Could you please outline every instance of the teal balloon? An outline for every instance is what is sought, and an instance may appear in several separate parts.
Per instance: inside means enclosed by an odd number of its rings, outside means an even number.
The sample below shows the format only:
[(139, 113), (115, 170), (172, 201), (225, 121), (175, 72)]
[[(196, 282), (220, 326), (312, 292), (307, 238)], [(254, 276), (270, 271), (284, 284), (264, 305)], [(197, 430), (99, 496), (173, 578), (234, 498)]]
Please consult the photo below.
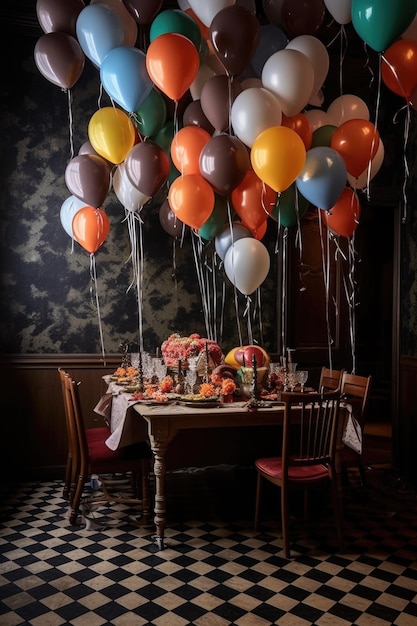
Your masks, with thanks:
[(302, 219), (309, 206), (309, 201), (305, 198), (298, 191), (294, 182), (288, 189), (281, 193), (273, 210), (271, 216), (284, 227), (290, 227), (295, 225), (298, 223), (297, 214), (297, 206), (299, 219)]
[(227, 223), (227, 199), (223, 196), (215, 194), (215, 204), (212, 212), (208, 220), (202, 225), (198, 231), (198, 234), (205, 240), (209, 241), (215, 238), (224, 228)]
[(137, 122), (136, 122), (139, 132), (146, 137), (150, 137), (156, 134), (161, 130), (165, 123), (167, 118), (167, 107), (166, 102), (162, 95), (157, 90), (153, 88), (136, 112)]
[(352, 18), (352, 24), (359, 37), (375, 51), (380, 52), (385, 50), (401, 36), (411, 23), (416, 15), (417, 9), (417, 0), (352, 0), (351, 14)]
[(338, 126), (330, 125), (323, 125), (315, 130), (312, 135), (312, 142), (310, 148), (321, 146), (326, 146), (330, 147), (332, 137), (334, 133)]
[(195, 46), (198, 51), (200, 50), (201, 38), (201, 33), (196, 21), (183, 11), (177, 9), (169, 10), (171, 9), (160, 12), (154, 19), (150, 28), (150, 43), (152, 41), (162, 34), (173, 33), (182, 35), (189, 39)]

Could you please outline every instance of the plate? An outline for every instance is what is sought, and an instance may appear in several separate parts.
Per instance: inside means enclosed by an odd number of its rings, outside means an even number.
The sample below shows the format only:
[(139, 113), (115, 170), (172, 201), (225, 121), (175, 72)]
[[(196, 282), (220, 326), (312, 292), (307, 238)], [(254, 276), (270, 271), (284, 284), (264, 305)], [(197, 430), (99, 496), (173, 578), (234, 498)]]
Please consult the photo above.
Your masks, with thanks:
[(217, 400), (196, 400), (192, 401), (182, 401), (181, 404), (189, 408), (215, 408), (219, 406), (220, 402)]

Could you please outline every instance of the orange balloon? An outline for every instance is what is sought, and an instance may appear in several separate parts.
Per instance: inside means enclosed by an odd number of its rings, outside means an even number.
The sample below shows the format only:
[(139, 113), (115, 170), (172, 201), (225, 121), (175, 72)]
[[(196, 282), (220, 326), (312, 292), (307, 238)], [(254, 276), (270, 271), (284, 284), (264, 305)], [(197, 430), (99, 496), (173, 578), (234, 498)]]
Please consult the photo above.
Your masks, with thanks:
[(197, 230), (202, 227), (209, 218), (214, 208), (215, 202), (215, 194), (213, 189), (209, 183), (200, 175), (196, 174), (189, 174), (177, 177), (172, 183), (169, 189), (168, 196), (168, 202), (172, 212), (176, 214), (179, 219), (187, 225)]
[(178, 101), (190, 87), (197, 75), (199, 67), (199, 55), (197, 49), (189, 39), (182, 35), (175, 33), (165, 33), (155, 38), (149, 45), (146, 56), (146, 68), (151, 79), (158, 88), (166, 95), (174, 101)]
[(335, 233), (347, 237), (351, 237), (355, 231), (358, 225), (360, 216), (360, 205), (357, 193), (349, 187), (346, 187), (333, 207), (328, 211), (323, 211), (323, 218), (328, 227)]
[(288, 117), (282, 114), (282, 118), (281, 125), (292, 129), (299, 135), (303, 142), (306, 150), (310, 149), (312, 142), (312, 137), (313, 133), (311, 125), (307, 116), (302, 113), (298, 113), (296, 116)]
[(171, 143), (171, 157), (175, 166), (181, 174), (200, 174), (199, 160), (202, 149), (208, 142), (212, 136), (203, 128), (196, 126), (185, 126), (178, 131), (174, 136)]
[(102, 209), (94, 208), (90, 206), (85, 206), (77, 211), (74, 216), (72, 223), (72, 230), (76, 241), (86, 250), (91, 254), (95, 253), (104, 242), (109, 232), (109, 220), (106, 214)]
[(232, 204), (236, 212), (241, 219), (250, 230), (256, 229), (264, 223), (267, 218), (272, 212), (275, 206), (277, 197), (277, 192), (263, 182), (256, 174), (253, 170), (248, 170), (243, 180), (238, 186), (234, 188), (231, 194), (231, 198)]
[(409, 100), (417, 86), (417, 42), (404, 39), (399, 39), (386, 49), (382, 57), (381, 73), (384, 84), (394, 93)]
[(331, 140), (330, 147), (338, 152), (345, 161), (347, 172), (353, 176), (358, 177), (365, 170), (369, 163), (375, 156), (377, 152), (380, 140), (378, 131), (372, 123), (363, 119), (350, 119), (339, 126), (332, 135)]

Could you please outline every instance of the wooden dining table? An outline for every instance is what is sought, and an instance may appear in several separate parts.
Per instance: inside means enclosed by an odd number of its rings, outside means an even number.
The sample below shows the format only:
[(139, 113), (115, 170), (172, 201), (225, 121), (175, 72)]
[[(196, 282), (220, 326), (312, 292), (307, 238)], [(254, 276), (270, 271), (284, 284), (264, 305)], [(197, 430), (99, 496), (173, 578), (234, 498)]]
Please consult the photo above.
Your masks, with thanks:
[[(204, 436), (214, 430), (218, 439), (223, 431), (235, 434), (249, 428), (254, 437), (261, 435), (263, 430), (269, 427), (279, 428), (283, 424), (284, 405), (278, 402), (262, 403), (255, 409), (249, 409), (248, 402), (218, 403), (215, 407), (202, 403), (168, 402), (162, 403), (128, 402), (126, 397), (113, 396), (113, 403), (120, 406), (114, 411), (117, 416), (117, 424), (112, 428), (109, 410), (111, 403), (108, 393), (97, 406), (95, 411), (104, 415), (100, 408), (106, 406), (106, 414), (113, 432), (108, 442), (109, 447), (122, 446), (148, 439), (153, 455), (153, 469), (155, 480), (154, 521), (156, 528), (156, 541), (160, 550), (165, 548), (165, 530), (167, 523), (167, 512), (165, 486), (165, 479), (167, 468), (167, 455), (172, 443), (176, 437), (188, 431), (205, 430)], [(233, 438), (225, 437), (227, 450), (225, 454), (233, 458), (235, 452)], [(336, 454), (336, 467), (339, 489), (342, 497), (341, 462)], [(342, 434), (346, 419), (342, 414), (339, 421), (340, 431), (338, 448), (342, 449)], [(216, 454), (212, 447), (207, 454)], [(266, 438), (270, 437), (265, 430)], [(275, 438), (273, 444), (277, 446)], [(344, 412), (343, 405), (340, 410)]]

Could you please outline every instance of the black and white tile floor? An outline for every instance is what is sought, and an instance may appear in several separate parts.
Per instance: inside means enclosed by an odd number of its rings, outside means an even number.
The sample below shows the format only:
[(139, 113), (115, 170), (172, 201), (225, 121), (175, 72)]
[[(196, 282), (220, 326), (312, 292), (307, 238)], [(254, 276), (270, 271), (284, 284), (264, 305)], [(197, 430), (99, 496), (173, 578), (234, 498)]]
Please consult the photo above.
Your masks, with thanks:
[(307, 536), (294, 520), (293, 558), (287, 561), (283, 556), (278, 522), (268, 521), (261, 532), (254, 532), (250, 521), (207, 521), (171, 520), (166, 529), (166, 549), (159, 552), (153, 539), (153, 528), (138, 527), (124, 508), (98, 509), (89, 530), (81, 521), (78, 527), (70, 527), (67, 521), (67, 503), (62, 500), (62, 482), (26, 483), (2, 489), (0, 545), (0, 626), (30, 625), (35, 626), (101, 626), (108, 623), (117, 626), (269, 626), (276, 624), (287, 626), (417, 626), (417, 500), (415, 492), (405, 486), (394, 470), (375, 469), (370, 472), (367, 492), (355, 484), (348, 492), (346, 507), (346, 550), (342, 555), (335, 549), (332, 516), (322, 507), (316, 512)]

